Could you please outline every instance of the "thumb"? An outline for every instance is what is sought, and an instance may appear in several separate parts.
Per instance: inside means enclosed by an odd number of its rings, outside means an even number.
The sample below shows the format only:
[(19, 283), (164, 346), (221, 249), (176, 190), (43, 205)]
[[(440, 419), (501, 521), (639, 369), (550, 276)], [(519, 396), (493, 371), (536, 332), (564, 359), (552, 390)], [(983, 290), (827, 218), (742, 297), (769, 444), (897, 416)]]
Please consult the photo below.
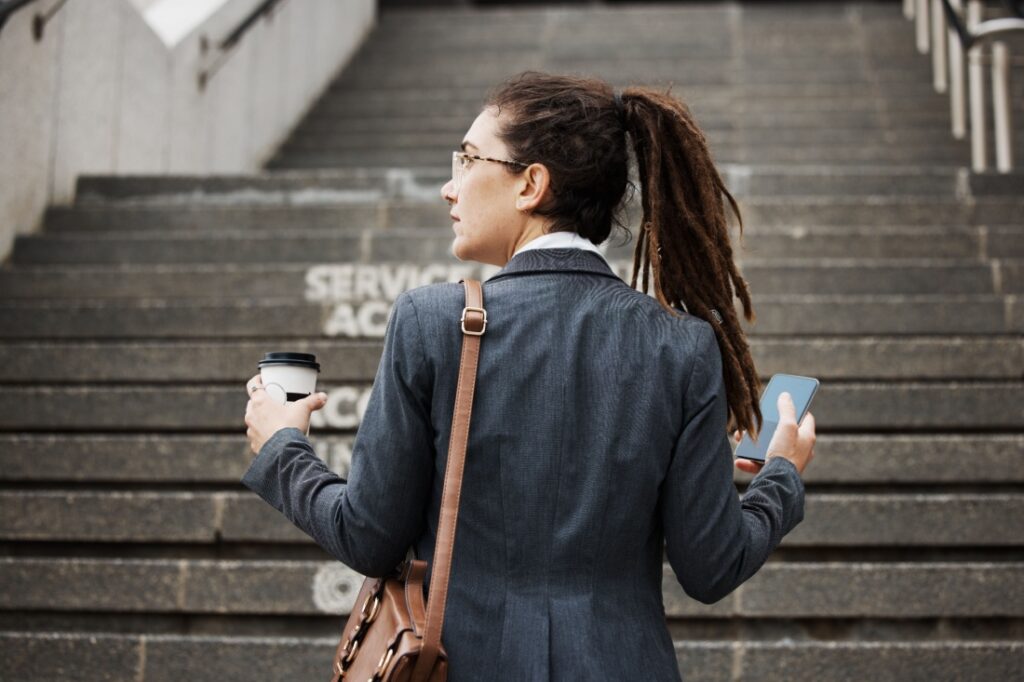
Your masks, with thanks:
[(327, 394), (323, 392), (318, 392), (306, 397), (302, 401), (311, 412), (321, 409), (326, 404), (327, 398)]
[(795, 407), (789, 392), (782, 392), (777, 400), (777, 404), (779, 415), (779, 422), (796, 422)]

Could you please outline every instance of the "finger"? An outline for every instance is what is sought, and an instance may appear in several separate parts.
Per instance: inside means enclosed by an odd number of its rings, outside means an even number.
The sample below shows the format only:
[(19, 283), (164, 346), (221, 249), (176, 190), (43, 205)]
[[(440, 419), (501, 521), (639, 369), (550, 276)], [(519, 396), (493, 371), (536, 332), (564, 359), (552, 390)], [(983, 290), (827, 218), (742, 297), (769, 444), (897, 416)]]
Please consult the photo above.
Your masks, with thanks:
[(736, 466), (741, 470), (748, 473), (753, 473), (755, 474), (759, 472), (763, 466), (763, 464), (741, 458), (736, 459)]
[(812, 413), (808, 412), (800, 424), (799, 431), (801, 437), (815, 438), (815, 431), (816, 423)]
[(777, 400), (777, 404), (780, 420), (779, 418), (780, 423), (785, 422), (796, 422), (795, 409), (791, 396), (788, 392), (782, 392)]
[(248, 381), (246, 385), (247, 389), (247, 393), (252, 394), (254, 388), (261, 387), (263, 386), (261, 376), (260, 374), (257, 374)]
[(327, 398), (327, 394), (323, 392), (319, 392), (306, 397), (302, 401), (311, 412), (321, 409), (326, 404)]

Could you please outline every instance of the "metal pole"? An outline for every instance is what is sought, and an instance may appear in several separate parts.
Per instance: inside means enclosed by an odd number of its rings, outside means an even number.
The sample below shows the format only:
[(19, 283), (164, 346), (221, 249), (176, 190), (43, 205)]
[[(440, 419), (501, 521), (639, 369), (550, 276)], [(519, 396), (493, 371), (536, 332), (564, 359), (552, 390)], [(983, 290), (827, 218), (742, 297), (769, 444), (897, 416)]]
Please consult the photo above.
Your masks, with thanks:
[(1009, 173), (1013, 166), (1013, 131), (1011, 117), (1009, 71), (1009, 49), (1004, 41), (995, 41), (992, 45), (992, 78), (994, 121), (997, 169), (1002, 173)]
[[(978, 41), (968, 51), (968, 68), (970, 111), (972, 168), (976, 173), (987, 169), (986, 147), (985, 96), (983, 53), (983, 43)], [(969, 0), (967, 8), (967, 26), (972, 32), (982, 20), (983, 3), (979, 0)]]
[(915, 15), (916, 41), (918, 51), (923, 54), (929, 52), (929, 35), (928, 8), (929, 0), (917, 0)]
[(932, 43), (934, 48), (932, 53), (933, 75), (933, 85), (937, 93), (946, 93), (948, 88), (946, 42), (946, 20), (940, 0), (932, 0), (931, 4), (932, 30)]
[[(965, 86), (964, 57), (962, 46), (955, 28), (951, 24), (948, 31), (950, 85), (951, 127), (954, 138), (960, 140), (964, 139), (966, 132), (966, 109)], [(959, 15), (962, 9), (961, 0), (951, 0), (951, 5)]]

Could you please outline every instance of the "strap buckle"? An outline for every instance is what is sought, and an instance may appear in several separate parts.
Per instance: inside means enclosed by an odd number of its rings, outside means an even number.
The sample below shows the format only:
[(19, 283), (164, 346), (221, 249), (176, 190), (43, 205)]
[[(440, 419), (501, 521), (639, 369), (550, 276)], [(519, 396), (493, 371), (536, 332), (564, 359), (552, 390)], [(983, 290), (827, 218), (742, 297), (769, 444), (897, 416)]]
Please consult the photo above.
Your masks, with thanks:
[[(477, 336), (482, 336), (486, 328), (487, 318), (486, 309), (479, 307), (465, 306), (460, 320), (462, 333)], [(466, 328), (466, 314), (471, 311), (481, 313), (483, 317), (481, 330), (477, 331), (470, 330)]]

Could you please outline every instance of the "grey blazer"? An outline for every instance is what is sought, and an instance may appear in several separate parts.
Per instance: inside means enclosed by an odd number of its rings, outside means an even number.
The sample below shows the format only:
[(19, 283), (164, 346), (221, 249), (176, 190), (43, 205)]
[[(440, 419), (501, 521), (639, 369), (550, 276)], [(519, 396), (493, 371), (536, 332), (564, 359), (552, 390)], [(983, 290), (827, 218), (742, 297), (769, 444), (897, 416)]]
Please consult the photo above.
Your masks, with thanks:
[[(753, 575), (783, 538), (803, 518), (804, 488), (794, 464), (782, 458), (771, 458), (740, 498), (735, 487), (720, 353), (710, 324), (689, 314), (674, 319), (652, 298), (627, 286), (594, 252), (570, 248), (523, 250), (483, 285), (488, 321), (481, 349), (442, 642), (449, 655), (450, 681), (681, 680), (676, 655), (666, 624), (662, 597), (663, 551), (685, 593), (704, 604), (716, 603)], [(348, 481), (330, 472), (298, 429), (281, 429), (267, 441), (241, 481), (339, 560), (364, 575), (383, 575), (401, 561), (412, 544), (417, 557), (432, 560), (462, 341), (459, 323), (465, 295), (461, 283), (442, 283), (411, 289), (398, 296), (388, 320), (382, 357), (355, 442)]]

